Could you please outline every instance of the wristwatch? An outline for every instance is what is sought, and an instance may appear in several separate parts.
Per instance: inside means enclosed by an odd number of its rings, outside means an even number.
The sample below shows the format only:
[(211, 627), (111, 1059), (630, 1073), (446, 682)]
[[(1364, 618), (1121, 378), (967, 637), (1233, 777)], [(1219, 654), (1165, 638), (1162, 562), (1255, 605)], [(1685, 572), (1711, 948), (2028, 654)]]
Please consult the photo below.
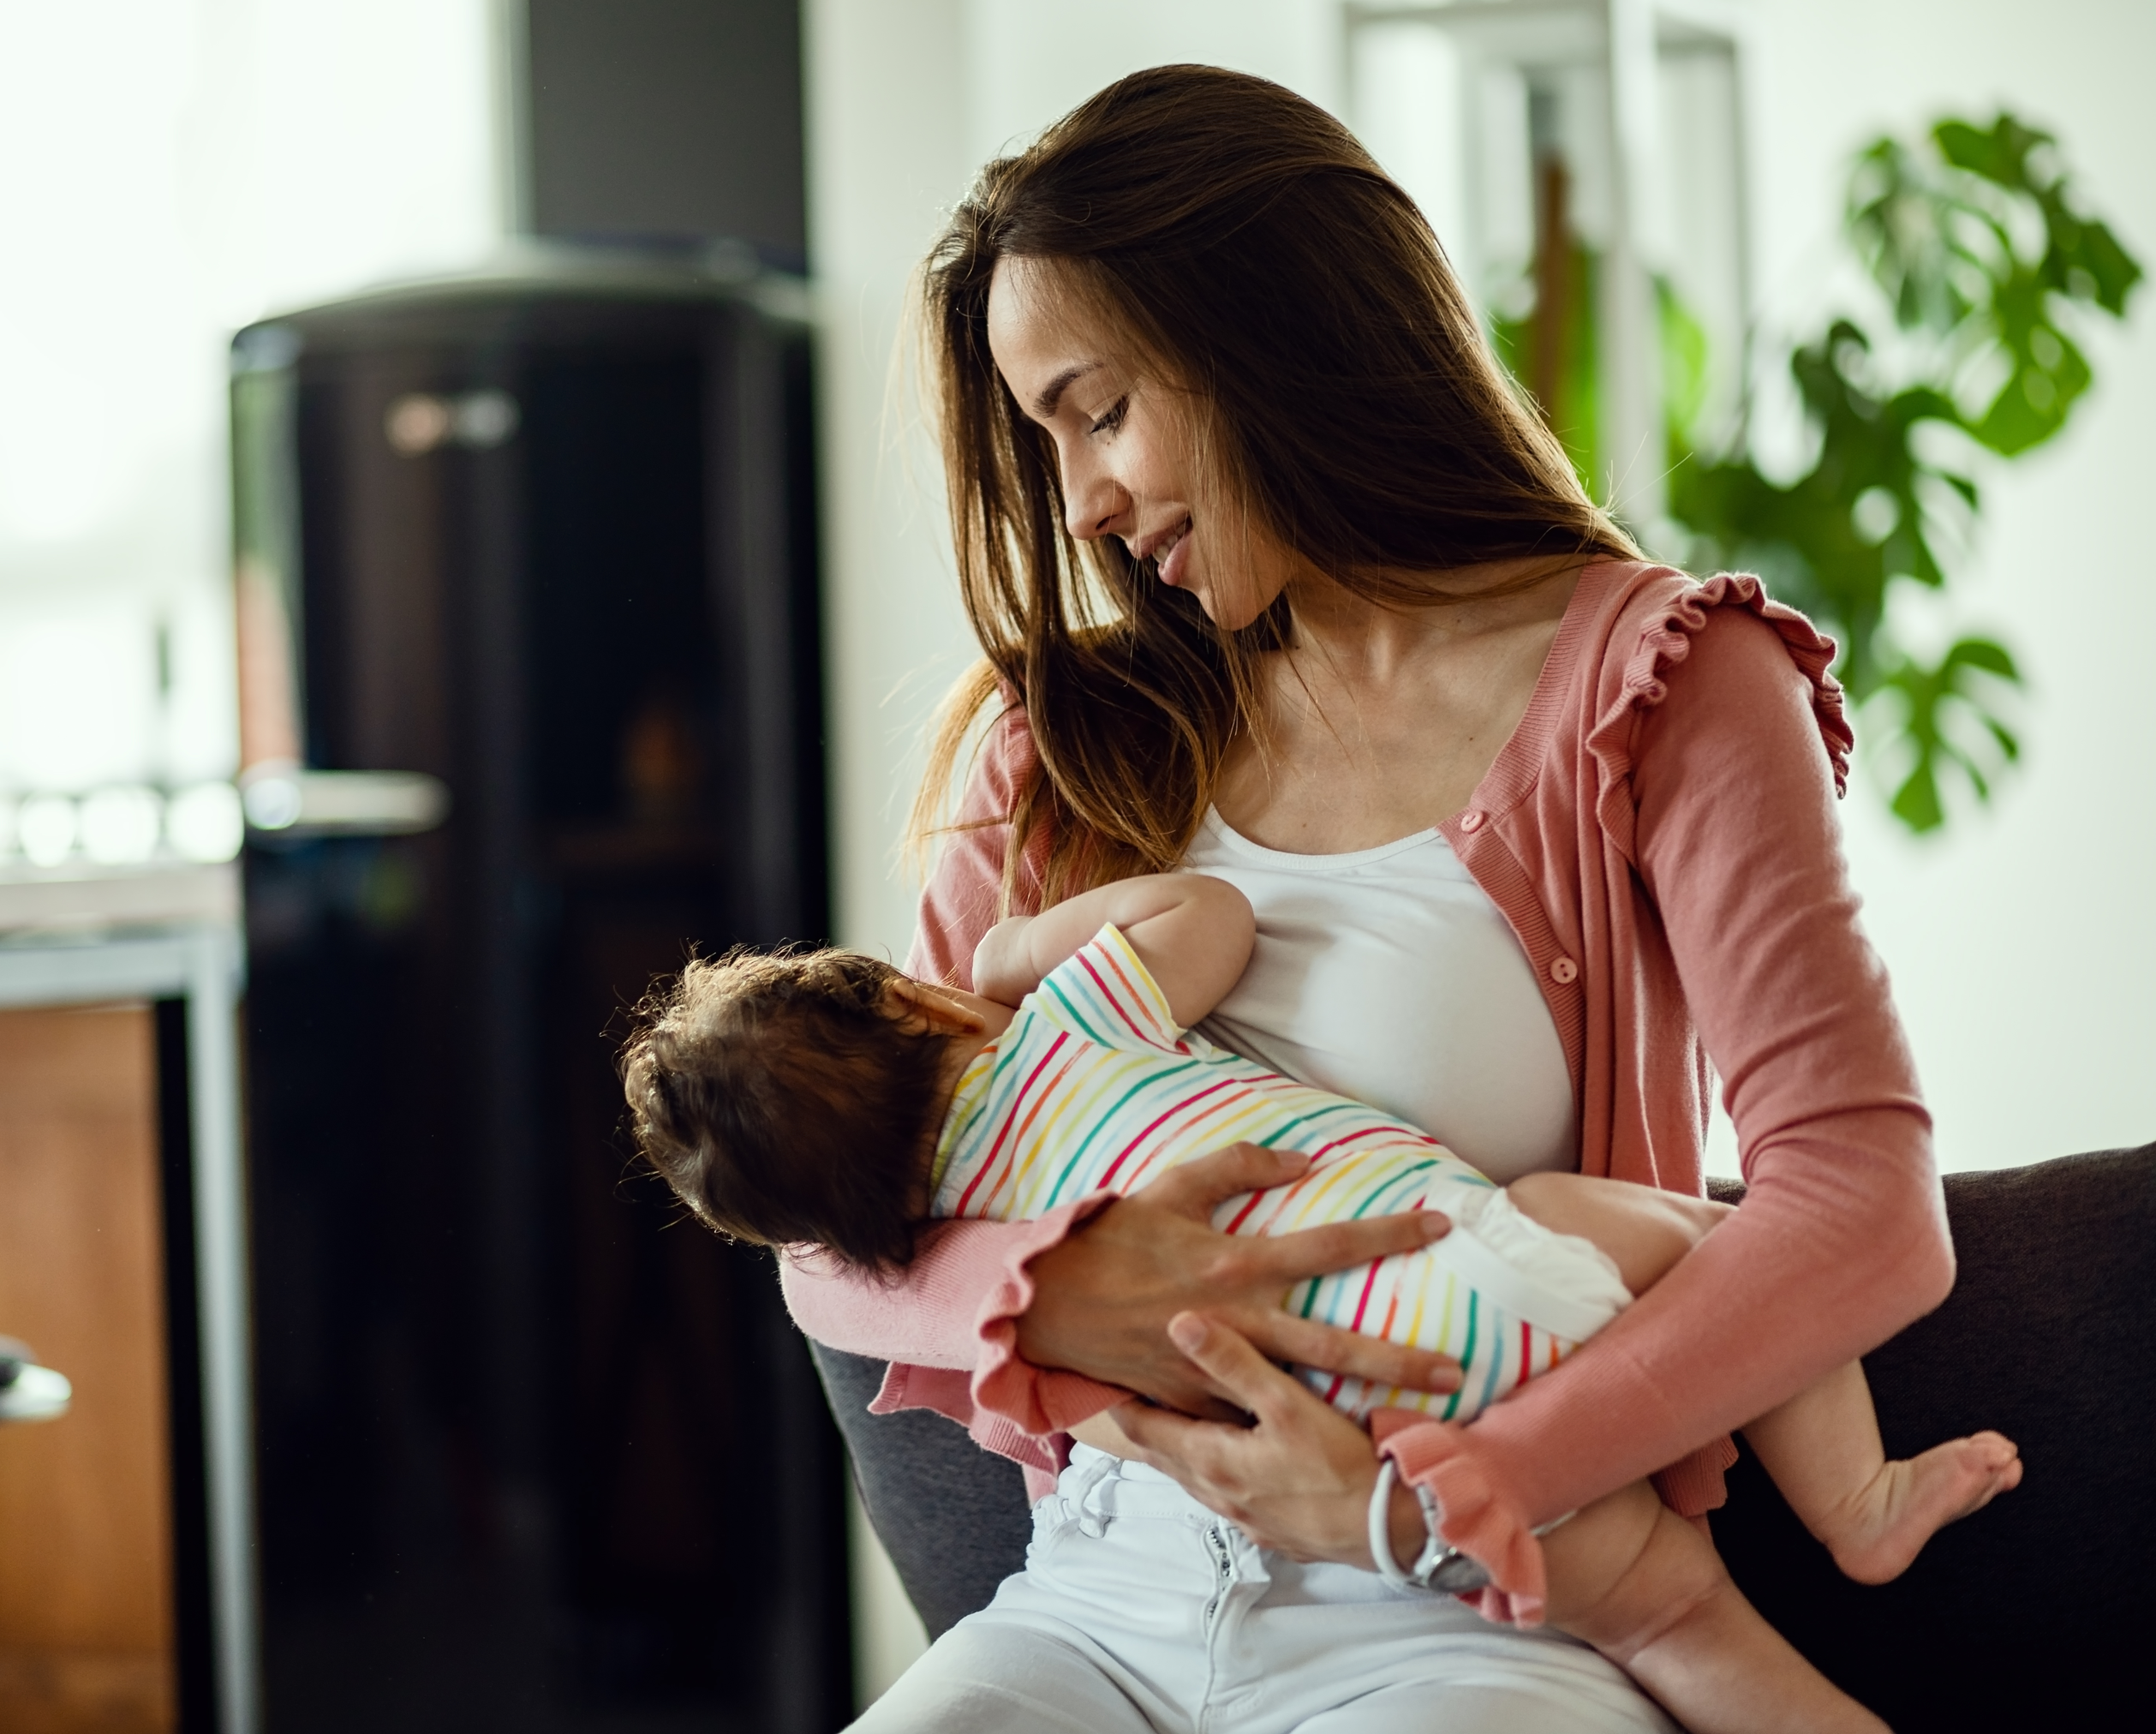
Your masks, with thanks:
[(1403, 1570), (1394, 1554), (1390, 1536), (1390, 1498), (1398, 1478), (1397, 1464), (1389, 1456), (1383, 1460), (1368, 1512), (1368, 1540), (1380, 1577), (1395, 1588), (1419, 1588), (1436, 1593), (1465, 1593), (1487, 1587), (1492, 1580), (1486, 1566), (1444, 1541), (1439, 1528), (1441, 1514), (1434, 1494), (1424, 1486), (1412, 1484), (1424, 1517), (1426, 1540), (1412, 1564)]

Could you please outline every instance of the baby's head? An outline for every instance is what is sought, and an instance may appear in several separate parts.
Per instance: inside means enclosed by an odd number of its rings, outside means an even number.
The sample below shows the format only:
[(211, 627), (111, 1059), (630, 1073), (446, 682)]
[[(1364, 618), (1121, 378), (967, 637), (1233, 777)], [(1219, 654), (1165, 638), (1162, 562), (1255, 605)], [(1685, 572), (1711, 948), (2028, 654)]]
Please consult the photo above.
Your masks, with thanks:
[(918, 1014), (913, 998), (922, 990), (890, 965), (850, 951), (824, 949), (779, 955), (739, 950), (717, 961), (695, 961), (646, 999), (623, 1055), (624, 1082), (637, 1139), (646, 1157), (701, 1220), (727, 1235), (761, 1244), (819, 1243), (857, 1265), (890, 1269), (910, 1259), (943, 1095), (950, 1037)]

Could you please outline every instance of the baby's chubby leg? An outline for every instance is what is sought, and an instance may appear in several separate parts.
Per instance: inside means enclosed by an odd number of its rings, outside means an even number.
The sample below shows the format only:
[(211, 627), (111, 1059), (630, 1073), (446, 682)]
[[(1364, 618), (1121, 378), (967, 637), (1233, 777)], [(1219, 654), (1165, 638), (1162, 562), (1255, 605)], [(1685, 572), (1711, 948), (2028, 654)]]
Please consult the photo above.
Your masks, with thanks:
[[(1905, 1571), (1936, 1530), (2018, 1485), (2022, 1471), (2014, 1444), (1994, 1432), (1949, 1441), (1908, 1461), (1886, 1460), (1862, 1368), (1851, 1361), (1745, 1428), (1746, 1437), (1793, 1510), (1851, 1579), (1867, 1583), (1884, 1582)], [(1549, 1229), (1588, 1240), (1614, 1260), (1627, 1287), (1635, 1296), (1653, 1285), (1733, 1211), (1734, 1207), (1620, 1181), (1570, 1174), (1525, 1175), (1507, 1189), (1517, 1209)]]
[(1740, 1591), (1703, 1531), (1664, 1508), (1649, 1485), (1642, 1481), (1588, 1506), (1544, 1540), (1550, 1587), (1547, 1616), (1551, 1625), (1590, 1643), (1627, 1671), (1693, 1734), (1882, 1734), (1885, 1725), (1827, 1681), (1761, 1617)]
[[(1639, 1481), (1582, 1510), (1544, 1538), (1550, 1623), (1588, 1642), (1627, 1671), (1694, 1734), (1774, 1734), (1780, 1730), (1879, 1734), (1885, 1725), (1825, 1679), (1759, 1614), (1737, 1587), (1704, 1531), (1665, 1508), (1649, 1484)], [(1613, 1259), (1627, 1288), (1636, 1295), (1657, 1282), (1731, 1212), (1731, 1207), (1621, 1182), (1568, 1174), (1526, 1175), (1507, 1189), (1517, 1209), (1556, 1232), (1586, 1238)]]
[(1613, 1259), (1627, 1289), (1636, 1297), (1655, 1283), (1734, 1211), (1735, 1207), (1628, 1182), (1570, 1173), (1551, 1172), (1524, 1175), (1505, 1189), (1520, 1212), (1556, 1232), (1586, 1239)]

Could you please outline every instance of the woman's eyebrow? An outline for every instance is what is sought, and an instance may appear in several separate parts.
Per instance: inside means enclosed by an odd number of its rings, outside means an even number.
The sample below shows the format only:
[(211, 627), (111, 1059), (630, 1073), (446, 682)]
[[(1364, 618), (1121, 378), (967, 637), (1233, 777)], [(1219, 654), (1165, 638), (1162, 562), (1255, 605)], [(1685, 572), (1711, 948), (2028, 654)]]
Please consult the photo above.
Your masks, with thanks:
[(1033, 407), (1036, 418), (1044, 422), (1053, 417), (1066, 390), (1078, 379), (1099, 368), (1103, 364), (1096, 362), (1070, 367), (1054, 377), (1036, 398)]

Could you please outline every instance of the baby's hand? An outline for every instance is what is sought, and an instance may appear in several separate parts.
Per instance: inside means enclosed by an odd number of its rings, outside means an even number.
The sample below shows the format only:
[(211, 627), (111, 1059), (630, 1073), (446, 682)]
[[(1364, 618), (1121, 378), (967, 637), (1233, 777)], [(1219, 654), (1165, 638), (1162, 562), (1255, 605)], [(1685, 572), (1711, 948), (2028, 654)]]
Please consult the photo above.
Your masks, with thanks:
[(1014, 1007), (1040, 986), (1042, 972), (1030, 956), (1026, 936), (1036, 918), (1015, 915), (1000, 922), (988, 930), (976, 948), (972, 962), (973, 991), (983, 997)]

